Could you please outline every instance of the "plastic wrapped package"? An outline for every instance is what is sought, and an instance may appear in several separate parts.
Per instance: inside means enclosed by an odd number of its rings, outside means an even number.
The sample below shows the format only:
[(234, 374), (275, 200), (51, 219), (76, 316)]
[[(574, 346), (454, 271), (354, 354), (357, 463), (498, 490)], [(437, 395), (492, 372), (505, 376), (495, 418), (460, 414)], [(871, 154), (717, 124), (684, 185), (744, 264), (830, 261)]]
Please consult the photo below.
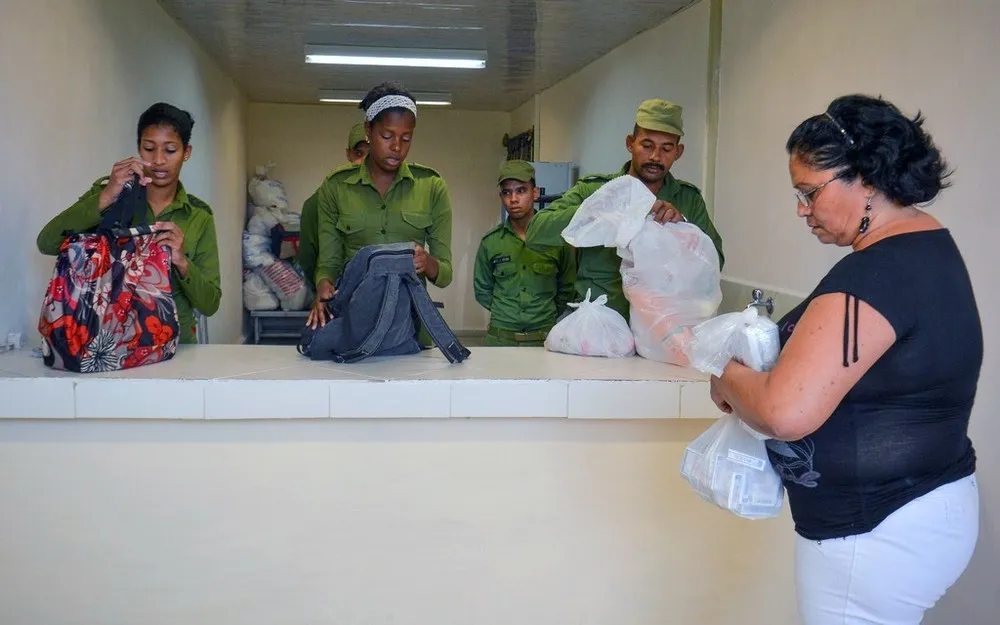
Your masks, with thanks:
[(602, 295), (592, 302), (589, 288), (583, 302), (567, 304), (576, 310), (565, 317), (552, 328), (545, 341), (545, 348), (550, 351), (587, 356), (618, 357), (628, 357), (635, 353), (634, 339), (626, 321), (618, 312), (606, 306), (608, 296)]
[(648, 216), (625, 250), (619, 249), (624, 293), (630, 304), (630, 326), (634, 335), (638, 354), (644, 358), (684, 366), (688, 364), (684, 349), (691, 336), (691, 328), (713, 316), (722, 300), (718, 255), (712, 240), (695, 225), (684, 222), (660, 224)]
[(243, 255), (244, 267), (251, 269), (267, 266), (277, 261), (277, 259), (271, 252), (271, 240), (269, 236), (261, 236), (244, 231), (243, 236)]
[(251, 271), (244, 271), (243, 296), (245, 308), (248, 310), (276, 310), (279, 306), (279, 300), (267, 285), (261, 276)]
[[(765, 444), (766, 436), (752, 429), (736, 415), (730, 414), (721, 418), (687, 447), (681, 469), (681, 474), (701, 497), (744, 518), (757, 519), (779, 515), (783, 502), (784, 492), (780, 477), (769, 461)], [(736, 360), (758, 371), (768, 371), (775, 365), (780, 349), (778, 328), (772, 320), (760, 314), (755, 306), (740, 312), (723, 314), (701, 323), (690, 330), (691, 336), (684, 349), (691, 366), (703, 372), (720, 376), (729, 360)]]
[(784, 489), (778, 474), (770, 463), (762, 436), (753, 431), (733, 415), (725, 415), (691, 443), (686, 449), (681, 470), (682, 476), (703, 499), (744, 518), (751, 519), (771, 518), (780, 514), (784, 498)]
[(252, 234), (260, 236), (270, 236), (272, 229), (280, 223), (278, 216), (272, 211), (264, 207), (258, 206), (254, 206), (251, 216), (247, 224), (246, 230)]
[(281, 260), (255, 270), (262, 278), (267, 285), (277, 297), (283, 310), (304, 310), (311, 302), (312, 292), (302, 275), (287, 261)]
[(283, 186), (280, 182), (267, 178), (268, 171), (274, 164), (270, 164), (266, 166), (258, 166), (254, 175), (248, 183), (248, 192), (252, 201), (255, 206), (282, 211), (286, 210), (289, 205)]
[(757, 371), (769, 371), (774, 365), (778, 357), (780, 346), (778, 327), (771, 319), (760, 314), (755, 306), (740, 312), (723, 314), (703, 322), (692, 329), (692, 339), (687, 343), (686, 352), (691, 366), (703, 372), (721, 376), (726, 365), (733, 359)]

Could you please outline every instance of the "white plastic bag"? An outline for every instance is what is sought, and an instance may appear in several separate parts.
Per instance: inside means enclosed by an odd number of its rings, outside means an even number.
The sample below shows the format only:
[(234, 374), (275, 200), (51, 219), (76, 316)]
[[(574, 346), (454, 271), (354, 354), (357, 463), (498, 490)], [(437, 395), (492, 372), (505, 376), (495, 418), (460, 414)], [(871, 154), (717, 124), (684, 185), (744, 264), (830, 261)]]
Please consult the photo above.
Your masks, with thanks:
[(698, 226), (685, 222), (660, 224), (647, 216), (638, 232), (630, 241), (626, 249), (619, 249), (624, 293), (630, 304), (630, 326), (634, 335), (638, 354), (647, 359), (683, 366), (689, 365), (683, 348), (691, 337), (691, 328), (715, 315), (722, 298), (718, 253), (711, 239)]
[(751, 519), (771, 518), (779, 514), (783, 505), (784, 492), (780, 477), (771, 464), (762, 438), (733, 415), (725, 415), (690, 444), (686, 449), (681, 469), (682, 476), (702, 498), (741, 517)]
[(585, 301), (567, 304), (577, 309), (557, 323), (548, 334), (544, 347), (550, 351), (587, 356), (626, 357), (634, 354), (634, 340), (625, 320), (618, 312), (606, 306), (608, 295), (602, 295), (590, 302), (591, 292), (588, 288)]
[(251, 217), (248, 221), (246, 230), (255, 235), (269, 237), (273, 228), (278, 225), (280, 221), (277, 215), (267, 208), (260, 206), (254, 206)]
[(760, 314), (756, 307), (749, 307), (744, 311), (719, 315), (700, 324), (692, 329), (692, 338), (686, 346), (686, 352), (691, 366), (705, 373), (721, 376), (726, 365), (733, 359), (757, 371), (768, 371), (775, 365), (780, 349), (778, 327), (771, 319)]
[(273, 163), (266, 166), (257, 166), (255, 174), (248, 183), (248, 192), (252, 201), (255, 206), (283, 211), (288, 208), (288, 201), (282, 183), (267, 178), (268, 170), (275, 165)]
[(243, 258), (245, 267), (251, 269), (267, 266), (273, 263), (277, 260), (271, 252), (271, 241), (269, 237), (257, 235), (244, 231), (243, 234)]
[(276, 310), (279, 306), (279, 302), (277, 298), (267, 285), (261, 276), (253, 272), (248, 272), (245, 272), (245, 278), (243, 284), (243, 297), (245, 306), (247, 310)]
[(656, 198), (641, 181), (629, 175), (624, 175), (607, 182), (581, 203), (570, 223), (562, 232), (563, 239), (575, 247), (615, 247), (624, 248), (639, 231)]
[[(784, 493), (780, 478), (768, 459), (765, 441), (768, 437), (755, 431), (731, 413), (721, 418), (687, 447), (681, 469), (682, 475), (703, 498), (742, 517), (754, 519), (773, 517), (780, 513)], [(691, 331), (692, 337), (685, 347), (691, 366), (703, 372), (721, 376), (730, 359), (734, 359), (758, 371), (769, 371), (777, 360), (780, 348), (777, 325), (753, 306), (743, 311), (720, 315), (695, 326)]]

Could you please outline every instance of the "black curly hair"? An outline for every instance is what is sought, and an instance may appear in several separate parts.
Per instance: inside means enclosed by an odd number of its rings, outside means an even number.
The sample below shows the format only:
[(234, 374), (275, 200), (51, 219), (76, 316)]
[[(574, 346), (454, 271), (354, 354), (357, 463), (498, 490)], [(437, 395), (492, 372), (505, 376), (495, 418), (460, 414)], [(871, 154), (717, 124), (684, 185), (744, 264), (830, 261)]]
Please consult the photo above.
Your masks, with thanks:
[(159, 102), (151, 106), (140, 116), (137, 126), (137, 143), (141, 142), (143, 131), (150, 126), (168, 126), (173, 128), (181, 138), (184, 148), (189, 144), (194, 124), (192, 116), (187, 112), (167, 103)]
[[(404, 88), (401, 83), (393, 81), (382, 83), (371, 89), (362, 100), (359, 105), (359, 109), (366, 111), (370, 106), (383, 97), (390, 95), (399, 95), (407, 97), (416, 104), (416, 100), (411, 93)], [(384, 115), (393, 111), (397, 112), (408, 111), (408, 109), (400, 107), (392, 107), (382, 111), (371, 121), (374, 123), (381, 120)]]
[(835, 99), (824, 113), (806, 119), (791, 134), (786, 144), (786, 151), (814, 169), (837, 169), (837, 178), (854, 181), (857, 177), (886, 196), (889, 200), (904, 206), (930, 202), (945, 188), (950, 186), (948, 179), (952, 172), (930, 136), (923, 128), (924, 117), (919, 113), (911, 119), (904, 115), (896, 106), (880, 97), (876, 98), (863, 95), (850, 95)]

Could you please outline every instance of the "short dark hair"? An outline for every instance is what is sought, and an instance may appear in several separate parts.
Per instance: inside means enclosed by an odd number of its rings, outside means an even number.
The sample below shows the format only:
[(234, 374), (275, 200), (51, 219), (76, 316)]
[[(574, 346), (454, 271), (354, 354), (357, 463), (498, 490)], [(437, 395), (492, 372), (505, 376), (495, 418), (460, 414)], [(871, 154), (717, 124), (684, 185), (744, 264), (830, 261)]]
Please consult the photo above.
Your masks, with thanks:
[(159, 102), (149, 107), (139, 118), (137, 126), (137, 143), (141, 142), (142, 135), (145, 129), (152, 126), (170, 126), (176, 131), (185, 147), (189, 144), (194, 124), (192, 116), (187, 112), (167, 103)]
[[(359, 105), (359, 109), (366, 111), (370, 106), (383, 97), (390, 95), (398, 95), (407, 97), (416, 104), (416, 100), (411, 93), (404, 88), (401, 83), (393, 81), (382, 83), (371, 89), (362, 100)], [(392, 107), (379, 112), (371, 121), (373, 123), (380, 120), (386, 114), (393, 111), (398, 112), (410, 110), (402, 107)]]
[(850, 95), (835, 99), (824, 113), (806, 119), (791, 134), (786, 144), (787, 153), (797, 157), (810, 167), (837, 170), (837, 178), (853, 180), (858, 177), (892, 201), (904, 206), (929, 202), (950, 185), (948, 179), (952, 172), (930, 136), (923, 128), (924, 118), (919, 112), (912, 119), (905, 116), (896, 106), (880, 97), (876, 98), (863, 95)]

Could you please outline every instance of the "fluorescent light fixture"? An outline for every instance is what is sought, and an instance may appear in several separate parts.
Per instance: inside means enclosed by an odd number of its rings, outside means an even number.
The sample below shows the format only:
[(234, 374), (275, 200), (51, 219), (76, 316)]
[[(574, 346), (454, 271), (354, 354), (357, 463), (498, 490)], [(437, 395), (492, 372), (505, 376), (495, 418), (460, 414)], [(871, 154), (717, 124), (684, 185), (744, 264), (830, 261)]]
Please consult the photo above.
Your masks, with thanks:
[[(346, 90), (321, 90), (319, 93), (319, 101), (326, 103), (355, 104), (359, 104), (367, 92)], [(424, 106), (450, 106), (452, 103), (452, 96), (448, 93), (413, 92), (413, 95), (419, 107)]]
[(486, 51), (435, 49), (394, 48), (382, 48), (316, 45), (305, 45), (305, 59), (307, 63), (372, 66), (415, 67), (473, 69), (481, 69), (486, 67)]

